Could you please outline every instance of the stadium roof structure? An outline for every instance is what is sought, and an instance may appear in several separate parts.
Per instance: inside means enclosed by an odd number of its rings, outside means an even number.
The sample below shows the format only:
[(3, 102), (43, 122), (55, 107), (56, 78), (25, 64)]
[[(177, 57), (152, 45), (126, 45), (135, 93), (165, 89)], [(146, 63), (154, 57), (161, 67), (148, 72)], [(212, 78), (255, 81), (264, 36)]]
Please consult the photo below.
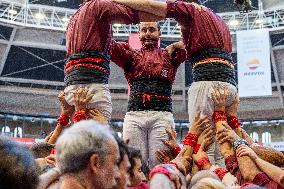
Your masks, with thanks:
[[(54, 30), (65, 31), (67, 25), (71, 15), (77, 10), (71, 9), (59, 7), (36, 4), (31, 4), (22, 0), (12, 1), (14, 0), (2, 0), (0, 3), (0, 22), (12, 24), (20, 26)], [(237, 30), (246, 30), (262, 28), (268, 28), (271, 30), (278, 30), (284, 28), (284, 4), (273, 9), (263, 10), (263, 6), (261, 2), (258, 6), (260, 10), (254, 10), (248, 13), (242, 14), (238, 12), (228, 12), (218, 13), (225, 21), (229, 26), (233, 33)], [(162, 37), (167, 38), (180, 38), (181, 34), (180, 27), (174, 19), (166, 19), (161, 22)], [(114, 36), (127, 36), (131, 33), (134, 33), (138, 31), (138, 26), (136, 25), (113, 24)]]

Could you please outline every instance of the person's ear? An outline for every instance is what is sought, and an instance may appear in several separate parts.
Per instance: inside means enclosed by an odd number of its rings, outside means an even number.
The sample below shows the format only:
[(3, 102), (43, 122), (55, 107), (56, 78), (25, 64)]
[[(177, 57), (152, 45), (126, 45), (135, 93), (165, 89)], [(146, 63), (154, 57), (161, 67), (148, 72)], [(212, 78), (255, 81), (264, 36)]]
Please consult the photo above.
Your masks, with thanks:
[(92, 171), (93, 172), (97, 172), (99, 167), (100, 167), (99, 156), (96, 154), (94, 154), (90, 157), (89, 162), (90, 168)]

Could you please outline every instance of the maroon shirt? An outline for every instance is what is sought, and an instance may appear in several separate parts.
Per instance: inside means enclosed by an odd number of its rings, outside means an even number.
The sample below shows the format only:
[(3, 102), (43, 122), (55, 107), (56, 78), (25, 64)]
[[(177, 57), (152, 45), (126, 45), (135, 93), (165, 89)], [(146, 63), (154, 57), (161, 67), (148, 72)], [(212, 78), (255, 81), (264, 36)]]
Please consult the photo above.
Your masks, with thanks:
[(205, 11), (200, 11), (193, 6), (192, 4), (180, 1), (167, 1), (167, 16), (165, 17), (173, 18), (183, 26), (182, 33), (183, 40), (186, 47), (189, 58), (199, 51), (211, 48), (220, 48), (225, 50), (228, 52), (232, 52), (232, 47), (230, 33), (229, 29), (224, 21), (216, 14), (209, 9)]
[(113, 41), (111, 49), (111, 60), (125, 71), (125, 76), (129, 84), (130, 82), (139, 78), (154, 78), (165, 79), (173, 83), (175, 79), (176, 72), (180, 64), (184, 62), (186, 58), (186, 51), (183, 49), (178, 49), (173, 59), (170, 57), (167, 51), (163, 49), (158, 47), (150, 49), (142, 48), (139, 50), (130, 50), (129, 44), (122, 42), (118, 43)]
[(72, 17), (67, 28), (66, 34), (66, 38), (67, 56), (68, 57), (72, 54), (76, 53), (92, 51), (101, 51), (109, 53), (111, 42), (112, 34), (111, 23), (125, 23), (123, 24), (139, 23), (138, 12), (126, 7), (125, 6), (113, 3), (111, 0), (90, 0), (82, 5), (76, 13)]
[[(238, 165), (237, 158), (235, 155), (231, 155), (225, 159), (226, 169), (238, 179), (238, 184), (241, 185), (245, 183), (246, 183), (244, 179), (241, 174), (241, 172)], [(261, 172), (257, 174), (253, 180), (252, 183), (258, 185), (258, 186), (262, 186), (271, 189), (283, 189), (283, 187), (276, 182), (269, 178), (264, 172)]]

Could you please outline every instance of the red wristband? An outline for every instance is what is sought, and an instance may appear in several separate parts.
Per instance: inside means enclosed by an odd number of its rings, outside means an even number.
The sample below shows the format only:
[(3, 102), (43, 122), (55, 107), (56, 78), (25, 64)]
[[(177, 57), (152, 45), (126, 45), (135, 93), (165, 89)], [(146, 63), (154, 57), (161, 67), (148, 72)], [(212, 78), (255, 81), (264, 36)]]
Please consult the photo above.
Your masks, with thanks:
[(64, 127), (64, 126), (68, 125), (70, 117), (67, 113), (67, 115), (61, 114), (57, 120), (57, 121), (60, 125)]
[(157, 173), (166, 175), (170, 180), (171, 178), (170, 173), (168, 169), (160, 165), (159, 165), (155, 167), (151, 170), (151, 171), (149, 175), (150, 180), (156, 173)]
[(221, 111), (214, 111), (213, 115), (212, 116), (213, 122), (216, 123), (219, 121), (227, 121), (227, 118), (225, 112)]
[(196, 144), (193, 150), (194, 154), (197, 154), (201, 146), (201, 144)]
[(176, 146), (173, 151), (173, 155), (176, 157), (180, 152), (181, 150), (180, 146)]
[(50, 154), (54, 155), (55, 153), (55, 149), (53, 147), (50, 152)]
[(86, 120), (86, 112), (84, 111), (78, 111), (80, 112), (75, 112), (75, 113), (73, 118), (74, 122), (78, 122), (82, 120)]
[(236, 116), (230, 116), (232, 117), (228, 117), (227, 121), (229, 126), (233, 129), (235, 129), (239, 128), (241, 124), (239, 120), (238, 120)]
[(221, 181), (222, 181), (222, 180), (226, 173), (227, 175), (228, 171), (220, 167), (221, 168), (216, 168), (216, 169), (212, 171), (216, 174), (217, 174)]
[(196, 162), (197, 167), (201, 170), (205, 165), (210, 164), (210, 162), (207, 157), (204, 157), (202, 158), (197, 161)]
[(167, 162), (164, 164), (175, 165), (173, 166), (177, 167), (177, 164), (173, 162)]
[(196, 134), (188, 133), (184, 140), (181, 141), (184, 145), (188, 145), (192, 147), (193, 148), (194, 148), (197, 142), (198, 138), (198, 136)]

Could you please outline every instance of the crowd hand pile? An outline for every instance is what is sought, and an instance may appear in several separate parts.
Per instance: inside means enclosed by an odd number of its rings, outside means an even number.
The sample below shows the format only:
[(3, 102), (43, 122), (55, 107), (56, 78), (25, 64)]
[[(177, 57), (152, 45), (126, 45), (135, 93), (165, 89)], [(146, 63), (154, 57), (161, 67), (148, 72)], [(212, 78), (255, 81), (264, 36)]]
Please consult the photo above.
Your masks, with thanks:
[[(197, 153), (192, 155), (193, 159), (193, 161), (197, 164), (199, 163), (196, 163), (202, 159), (206, 159), (208, 160), (208, 155), (207, 154), (204, 150), (205, 148), (204, 149), (205, 142), (203, 142), (200, 147)], [(209, 170), (211, 166), (210, 162), (209, 161), (207, 162), (209, 163), (203, 164), (205, 165), (201, 167), (197, 167), (201, 170)]]

